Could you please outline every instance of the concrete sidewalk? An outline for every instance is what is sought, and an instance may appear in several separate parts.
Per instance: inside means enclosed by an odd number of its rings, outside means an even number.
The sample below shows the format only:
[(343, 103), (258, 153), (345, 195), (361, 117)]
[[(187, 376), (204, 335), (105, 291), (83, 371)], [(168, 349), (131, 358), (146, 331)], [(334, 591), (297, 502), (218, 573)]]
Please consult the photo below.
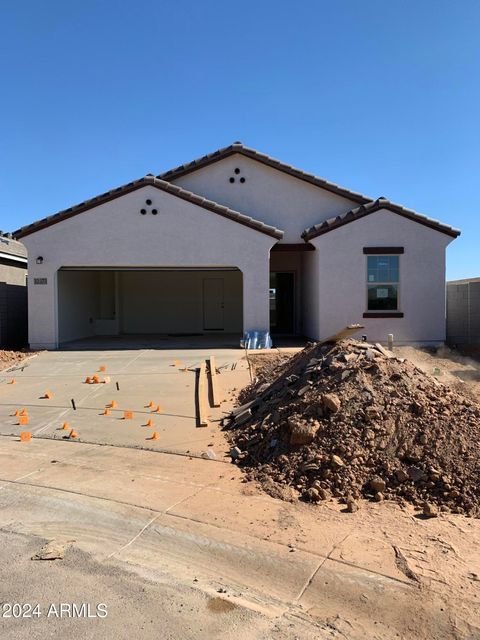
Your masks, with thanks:
[[(33, 535), (49, 539), (73, 539), (76, 547), (104, 564), (119, 563), (161, 581), (168, 576), (212, 594), (225, 589), (227, 598), (268, 615), (306, 615), (319, 626), (336, 617), (339, 633), (349, 627), (349, 637), (422, 637), (451, 638), (451, 612), (438, 591), (425, 591), (419, 599), (419, 578), (413, 580), (397, 558), (395, 545), (414, 546), (416, 537), (440, 533), (445, 537), (450, 526), (447, 522), (419, 521), (412, 527), (412, 514), (393, 505), (371, 505), (356, 514), (344, 514), (334, 502), (320, 507), (282, 502), (256, 492), (252, 487), (241, 482), (241, 473), (233, 464), (166, 454), (71, 442), (40, 440), (20, 444), (17, 438), (0, 437), (0, 529), (9, 533)], [(454, 544), (466, 559), (470, 545), (459, 535)], [(471, 521), (471, 533), (480, 538), (479, 523)], [(456, 604), (457, 625), (462, 613)], [(377, 531), (381, 514), (382, 530)], [(461, 525), (470, 526), (465, 518)], [(410, 635), (414, 624), (416, 635)]]

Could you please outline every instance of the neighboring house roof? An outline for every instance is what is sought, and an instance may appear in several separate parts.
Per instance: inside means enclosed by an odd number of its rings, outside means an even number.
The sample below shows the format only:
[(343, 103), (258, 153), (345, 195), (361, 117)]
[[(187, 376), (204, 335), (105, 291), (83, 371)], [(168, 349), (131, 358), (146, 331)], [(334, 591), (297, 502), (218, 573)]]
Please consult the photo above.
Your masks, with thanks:
[(377, 200), (362, 205), (343, 214), (306, 229), (302, 234), (302, 238), (307, 242), (314, 238), (373, 213), (383, 209), (393, 212), (406, 218), (448, 235), (455, 238), (461, 234), (460, 230), (454, 228), (422, 215), (414, 211), (393, 203), (385, 198), (378, 198)]
[(283, 231), (265, 224), (246, 215), (212, 201), (151, 175), (148, 175), (137, 180), (124, 185), (40, 220), (19, 229), (12, 234), (17, 238), (21, 238), (65, 220), (138, 189), (149, 185), (229, 219), (278, 239), (283, 238)]
[(27, 251), (26, 247), (22, 243), (7, 236), (0, 235), (0, 256), (7, 257), (12, 260), (19, 259), (20, 262), (25, 262), (27, 257)]
[(336, 184), (291, 166), (251, 148), (245, 146), (240, 142), (234, 142), (234, 143), (188, 163), (167, 171), (157, 176), (164, 180), (170, 181), (207, 166), (218, 161), (235, 154), (239, 154), (252, 159), (304, 181), (351, 200), (363, 203), (371, 201), (369, 197), (342, 187)]

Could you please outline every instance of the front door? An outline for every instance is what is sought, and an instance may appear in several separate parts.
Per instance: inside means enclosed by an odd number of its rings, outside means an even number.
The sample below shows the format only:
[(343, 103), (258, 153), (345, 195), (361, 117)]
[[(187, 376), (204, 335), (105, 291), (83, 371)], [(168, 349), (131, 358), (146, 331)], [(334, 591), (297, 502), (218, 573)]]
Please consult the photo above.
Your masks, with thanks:
[(294, 288), (294, 272), (272, 272), (270, 275), (270, 329), (272, 334), (294, 334), (295, 305)]
[(205, 278), (203, 281), (203, 308), (204, 330), (218, 330), (220, 331), (224, 329), (224, 282), (223, 278)]

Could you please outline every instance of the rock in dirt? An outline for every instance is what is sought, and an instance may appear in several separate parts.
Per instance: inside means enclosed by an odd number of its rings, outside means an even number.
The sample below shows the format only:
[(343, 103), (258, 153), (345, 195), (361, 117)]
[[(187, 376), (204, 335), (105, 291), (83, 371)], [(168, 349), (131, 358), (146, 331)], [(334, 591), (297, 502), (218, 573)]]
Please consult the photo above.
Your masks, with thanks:
[(346, 503), (346, 508), (349, 513), (353, 513), (359, 510), (359, 505), (357, 501), (352, 497), (348, 497)]
[(369, 485), (372, 491), (376, 493), (379, 492), (384, 492), (386, 488), (386, 484), (384, 480), (380, 477), (376, 477), (371, 480), (370, 479)]
[(326, 407), (328, 409), (333, 413), (338, 412), (341, 406), (341, 402), (338, 396), (334, 394), (324, 394), (322, 399), (323, 403)]
[(318, 423), (308, 423), (293, 417), (288, 419), (288, 425), (290, 429), (290, 445), (302, 445), (311, 443), (314, 440), (316, 432), (318, 428)]
[(425, 502), (423, 506), (423, 515), (430, 518), (437, 517), (438, 515), (438, 510), (433, 504), (426, 502)]

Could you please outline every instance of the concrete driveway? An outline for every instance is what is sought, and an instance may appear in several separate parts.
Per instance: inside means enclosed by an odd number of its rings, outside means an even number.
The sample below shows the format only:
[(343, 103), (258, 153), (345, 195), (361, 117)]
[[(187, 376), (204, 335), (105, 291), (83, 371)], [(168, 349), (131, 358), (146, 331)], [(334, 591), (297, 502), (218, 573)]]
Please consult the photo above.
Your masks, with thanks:
[[(164, 350), (144, 349), (96, 351), (67, 351), (45, 352), (32, 357), (15, 368), (3, 373), (0, 379), (0, 434), (19, 434), (22, 429), (30, 431), (33, 437), (63, 439), (69, 431), (61, 429), (65, 421), (78, 433), (78, 441), (121, 446), (125, 446), (203, 455), (212, 450), (216, 456), (223, 456), (227, 447), (225, 439), (218, 427), (218, 421), (228, 408), (232, 387), (241, 387), (249, 382), (248, 364), (239, 349), (177, 349)], [(197, 428), (195, 396), (196, 375), (195, 368), (210, 355), (214, 355), (220, 373), (217, 377), (224, 401), (220, 408), (210, 410), (211, 423), (205, 428)], [(23, 408), (28, 411), (29, 425), (21, 427), (14, 412)], [(108, 375), (110, 383), (86, 384), (85, 379), (96, 374), (102, 380)], [(102, 415), (105, 408), (114, 399), (117, 405), (108, 415)], [(124, 419), (124, 410), (133, 411), (133, 419)], [(160, 405), (160, 413), (155, 413), (148, 404)], [(153, 430), (157, 432), (159, 440), (151, 440)], [(51, 399), (44, 398), (47, 391), (51, 393)], [(146, 427), (148, 420), (152, 421), (153, 427)], [(103, 364), (106, 372), (99, 371)], [(14, 377), (16, 384), (9, 384)], [(76, 410), (72, 406), (73, 398)]]

